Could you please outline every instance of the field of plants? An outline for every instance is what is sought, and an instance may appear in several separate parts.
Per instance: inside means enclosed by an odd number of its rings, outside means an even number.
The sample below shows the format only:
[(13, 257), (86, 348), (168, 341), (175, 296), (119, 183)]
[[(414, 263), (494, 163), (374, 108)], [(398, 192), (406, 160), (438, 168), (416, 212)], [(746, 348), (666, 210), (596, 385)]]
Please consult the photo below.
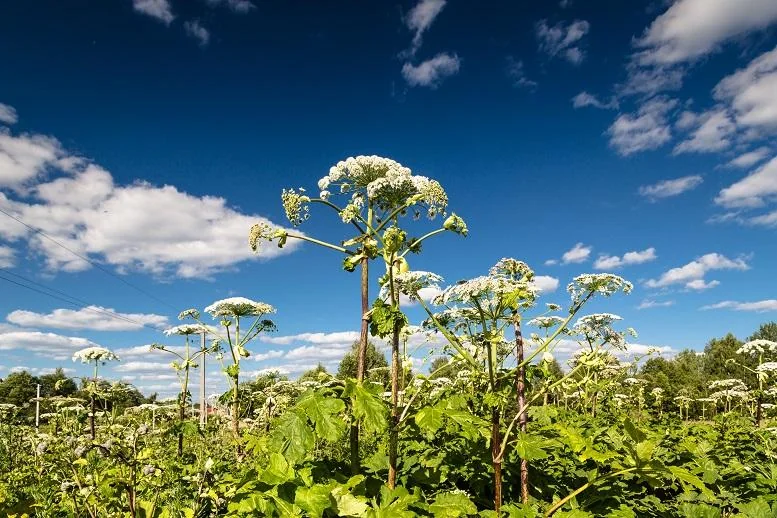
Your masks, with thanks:
[[(360, 292), (353, 295), (354, 308), (361, 302), (360, 338), (335, 375), (319, 367), (292, 381), (272, 372), (251, 380), (241, 377), (242, 361), (259, 351), (254, 339), (275, 329), (272, 304), (241, 296), (218, 301), (205, 308), (182, 310), (179, 325), (166, 331), (168, 338), (149, 353), (170, 358), (181, 385), (178, 399), (165, 403), (146, 399), (131, 386), (101, 378), (100, 367), (119, 358), (110, 350), (94, 346), (77, 352), (73, 359), (92, 366), (90, 375), (73, 381), (61, 372), (34, 380), (28, 373), (13, 373), (0, 383), (0, 512), (3, 516), (78, 517), (344, 516), (365, 517), (564, 516), (777, 517), (777, 323), (766, 324), (742, 341), (732, 335), (710, 340), (704, 352), (685, 351), (669, 359), (652, 353), (624, 360), (629, 340), (636, 335), (616, 314), (587, 312), (592, 301), (628, 295), (633, 285), (619, 276), (605, 273), (582, 274), (569, 281), (567, 296), (542, 297), (531, 267), (516, 258), (483, 265), (482, 276), (446, 284), (436, 273), (412, 270), (413, 260), (442, 233), (467, 237), (467, 223), (452, 211), (444, 187), (388, 158), (361, 156), (338, 163), (319, 181), (315, 196), (302, 189), (284, 190), (280, 198), (292, 229), (312, 218), (332, 217), (332, 230), (341, 229), (342, 239), (329, 242), (299, 231), (258, 224), (245, 232), (255, 252), (296, 240), (330, 249), (345, 270), (361, 276)], [(205, 358), (217, 358), (230, 387), (205, 419), (188, 387)], [(409, 339), (425, 339), (431, 367), (418, 371), (406, 349)], [(412, 301), (427, 315), (423, 321), (410, 322), (401, 301)], [(560, 362), (560, 349), (575, 348), (570, 359)], [(38, 382), (44, 387), (39, 398), (29, 390)], [(369, 271), (381, 273), (377, 285), (371, 285)], [(386, 357), (374, 344), (388, 344)]]

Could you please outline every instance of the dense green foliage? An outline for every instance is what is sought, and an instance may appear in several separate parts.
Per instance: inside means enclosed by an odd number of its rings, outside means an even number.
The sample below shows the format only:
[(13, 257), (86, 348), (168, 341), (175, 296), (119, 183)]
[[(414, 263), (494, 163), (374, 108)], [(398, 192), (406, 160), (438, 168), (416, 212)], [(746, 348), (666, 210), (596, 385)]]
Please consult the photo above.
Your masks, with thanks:
[[(488, 407), (479, 395), (483, 381), (460, 367), (451, 378), (417, 376), (417, 381), (404, 389), (409, 413), (400, 430), (400, 465), (397, 489), (389, 490), (384, 484), (387, 466), (385, 433), (389, 409), (378, 384), (359, 386), (349, 378), (335, 378), (318, 368), (296, 383), (272, 372), (240, 385), (246, 406), (240, 435), (244, 450), (236, 463), (225, 406), (200, 430), (191, 415), (182, 428), (176, 422), (176, 405), (109, 406), (110, 412), (98, 412), (97, 440), (89, 439), (85, 408), (47, 411), (38, 433), (21, 397), (35, 396), (22, 386), (39, 381), (26, 373), (13, 373), (0, 383), (5, 405), (0, 436), (0, 514), (12, 516), (242, 516), (490, 516), (491, 500)], [(768, 419), (755, 427), (751, 403), (744, 402), (728, 412), (713, 402), (703, 420), (698, 405), (682, 420), (674, 394), (688, 393), (698, 400), (710, 395), (709, 382), (730, 374), (725, 361), (740, 356), (730, 344), (739, 343), (731, 336), (711, 341), (702, 355), (687, 350), (671, 358), (651, 357), (640, 364), (618, 368), (599, 389), (598, 411), (593, 417), (591, 401), (572, 392), (555, 392), (548, 402), (530, 409), (529, 432), (519, 434), (505, 459), (502, 515), (538, 516), (578, 489), (555, 516), (595, 516), (770, 517), (777, 508), (777, 422)], [(362, 473), (352, 477), (348, 469), (347, 428), (351, 403), (362, 427)], [(44, 405), (80, 395), (72, 381), (47, 388)], [(521, 505), (518, 471), (521, 458), (529, 461), (530, 502)], [(528, 377), (535, 387), (561, 373), (533, 367)], [(179, 458), (173, 438), (182, 430), (186, 437), (186, 453)], [(431, 369), (440, 374), (453, 367), (446, 359), (436, 359)], [(657, 405), (653, 388), (663, 388), (666, 394)], [(7, 403), (22, 403), (10, 411)], [(629, 399), (615, 397), (623, 391)]]

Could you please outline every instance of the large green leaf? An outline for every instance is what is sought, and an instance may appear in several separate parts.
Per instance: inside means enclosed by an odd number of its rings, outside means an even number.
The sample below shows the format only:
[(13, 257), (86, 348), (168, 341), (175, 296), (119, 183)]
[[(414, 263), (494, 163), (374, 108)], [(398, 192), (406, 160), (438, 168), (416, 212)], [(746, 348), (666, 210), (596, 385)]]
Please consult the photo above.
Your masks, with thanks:
[(300, 414), (299, 411), (292, 410), (283, 415), (278, 421), (277, 425), (273, 432), (271, 446), (277, 451), (284, 455), (291, 463), (296, 463), (303, 459), (314, 446), (314, 438), (313, 433), (308, 424), (305, 416)]
[(434, 406), (428, 406), (421, 409), (417, 412), (414, 418), (416, 423), (424, 432), (431, 433), (437, 432), (443, 423), (443, 410), (436, 405)]
[(271, 454), (268, 465), (259, 475), (259, 480), (270, 485), (279, 485), (295, 478), (294, 470), (290, 467), (284, 456), (277, 452)]
[(513, 444), (519, 456), (523, 459), (530, 462), (534, 460), (545, 458), (548, 456), (542, 447), (542, 441), (539, 439), (524, 432), (519, 432), (517, 437)]
[(367, 389), (366, 385), (357, 382), (353, 380), (348, 380), (346, 386), (345, 394), (351, 396), (354, 416), (363, 423), (363, 428), (369, 432), (379, 432), (385, 430), (387, 423), (387, 406), (377, 393), (380, 387), (375, 387), (372, 391)]
[(333, 500), (331, 496), (332, 485), (316, 485), (309, 488), (301, 487), (296, 490), (295, 499), (295, 504), (302, 509), (309, 515), (314, 518), (321, 518), (324, 512), (332, 506)]
[(477, 509), (466, 494), (458, 492), (448, 492), (438, 494), (434, 501), (429, 507), (429, 511), (437, 518), (456, 518), (464, 516), (468, 516), (477, 513)]
[(314, 424), (316, 433), (323, 439), (330, 442), (334, 442), (338, 440), (345, 428), (345, 424), (339, 414), (345, 410), (345, 404), (342, 400), (332, 397), (327, 397), (317, 392), (309, 391), (303, 395), (297, 404), (307, 415), (307, 416)]

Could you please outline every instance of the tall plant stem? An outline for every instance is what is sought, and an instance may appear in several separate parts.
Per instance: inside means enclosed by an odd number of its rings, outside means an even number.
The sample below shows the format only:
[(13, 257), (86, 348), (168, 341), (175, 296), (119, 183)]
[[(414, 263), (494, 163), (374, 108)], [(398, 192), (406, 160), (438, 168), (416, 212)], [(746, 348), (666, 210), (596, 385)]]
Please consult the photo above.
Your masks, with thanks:
[(91, 439), (95, 440), (96, 436), (95, 423), (95, 393), (97, 386), (97, 377), (98, 363), (96, 359), (95, 361), (93, 381), (93, 387), (90, 396), (90, 427)]
[(501, 441), (500, 432), (500, 414), (498, 408), (493, 408), (491, 415), (492, 432), (491, 435), (491, 444), (492, 464), (494, 472), (494, 510), (498, 518), (500, 516), (502, 500), (502, 462), (500, 458)]
[(565, 497), (556, 502), (545, 514), (546, 517), (550, 517), (563, 507), (565, 504), (590, 487), (606, 479), (613, 478), (620, 476), (633, 471), (635, 471), (639, 468), (633, 467), (635, 468), (629, 468), (602, 476), (592, 481), (585, 484)]
[[(398, 402), (399, 380), (399, 369), (400, 365), (399, 352), (399, 340), (402, 323), (398, 318), (394, 322), (392, 337), (391, 394), (391, 420), (389, 434), (389, 463), (388, 486), (391, 490), (395, 488), (397, 475), (397, 461), (399, 414)], [(399, 310), (399, 296), (395, 288), (393, 274), (395, 257), (392, 253), (392, 260), (389, 266), (389, 275), (390, 291), (392, 306), (395, 310)]]
[[(360, 339), (357, 354), (357, 368), (356, 377), (359, 384), (363, 383), (366, 373), (366, 356), (369, 327), (369, 260), (366, 256), (361, 259), (361, 318)], [(359, 445), (359, 424), (354, 420), (351, 425), (350, 432), (350, 442), (351, 470), (354, 475), (358, 474), (360, 470)]]
[[(519, 430), (525, 433), (527, 429), (528, 416), (524, 409), (526, 405), (525, 385), (526, 377), (524, 362), (524, 344), (522, 336), (520, 321), (516, 320), (514, 325), (516, 348), (516, 360), (519, 367), (516, 372), (516, 386), (518, 410), (520, 412), (519, 423)], [(528, 503), (529, 494), (528, 487), (529, 482), (528, 471), (528, 462), (525, 458), (520, 460), (520, 484), (521, 500), (524, 504)]]

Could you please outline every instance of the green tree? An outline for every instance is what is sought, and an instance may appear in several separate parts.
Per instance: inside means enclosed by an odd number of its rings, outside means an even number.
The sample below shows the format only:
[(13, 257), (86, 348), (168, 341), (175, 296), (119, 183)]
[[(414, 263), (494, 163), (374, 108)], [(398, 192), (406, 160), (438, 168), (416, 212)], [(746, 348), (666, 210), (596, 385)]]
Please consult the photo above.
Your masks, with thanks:
[(758, 330), (749, 337), (748, 337), (747, 341), (752, 341), (758, 339), (762, 339), (777, 342), (777, 322), (762, 323)]
[[(13, 372), (6, 377), (0, 384), (0, 402), (13, 404), (20, 408), (31, 403), (36, 396), (37, 385), (39, 382), (39, 378), (33, 376), (27, 371)], [(25, 413), (28, 414), (32, 411), (28, 409)]]
[[(365, 358), (366, 371), (368, 380), (379, 382), (387, 387), (389, 378), (388, 363), (384, 355), (378, 350), (372, 341), (368, 341)], [(357, 360), (359, 341), (353, 343), (351, 351), (345, 354), (338, 367), (337, 377), (341, 379), (352, 378), (356, 378), (357, 366)]]
[[(41, 397), (62, 396), (69, 396), (75, 393), (79, 389), (73, 380), (66, 376), (62, 368), (58, 367), (53, 373), (40, 376), (39, 381), (41, 385)], [(56, 386), (58, 382), (60, 386)]]
[[(743, 368), (729, 362), (728, 359), (738, 359), (736, 351), (744, 344), (731, 333), (728, 333), (724, 338), (712, 338), (705, 347), (703, 361), (704, 359), (703, 371), (709, 380), (735, 378), (741, 379), (747, 383), (751, 380), (752, 376), (747, 373)], [(756, 365), (748, 366), (754, 368)]]
[(323, 364), (319, 363), (316, 367), (307, 371), (300, 376), (299, 381), (320, 381), (322, 375), (327, 375), (329, 374), (326, 368)]

